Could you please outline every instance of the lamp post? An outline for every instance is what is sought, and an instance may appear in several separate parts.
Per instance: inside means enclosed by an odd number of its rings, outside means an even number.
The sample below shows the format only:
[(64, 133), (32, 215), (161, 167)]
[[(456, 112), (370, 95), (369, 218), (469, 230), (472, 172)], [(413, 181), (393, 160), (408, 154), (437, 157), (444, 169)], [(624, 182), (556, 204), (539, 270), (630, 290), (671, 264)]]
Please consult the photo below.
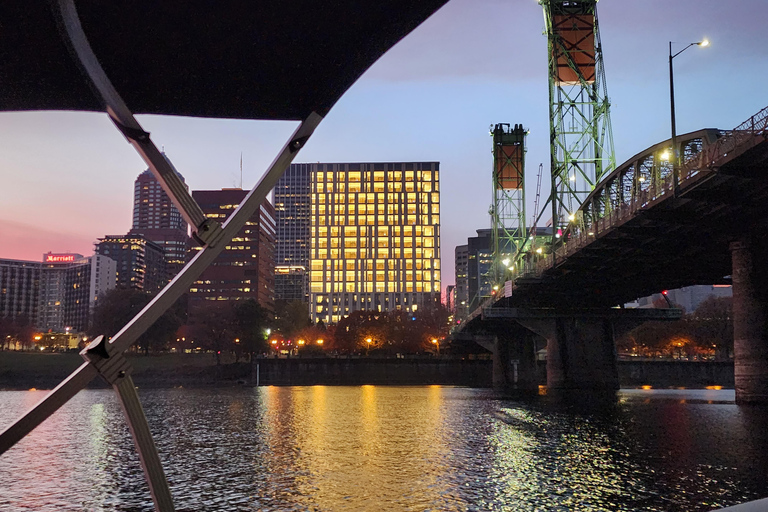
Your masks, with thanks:
[(678, 193), (680, 160), (676, 137), (675, 100), (674, 89), (673, 66), (673, 59), (689, 48), (694, 45), (704, 47), (709, 46), (709, 41), (705, 39), (699, 42), (691, 43), (675, 54), (672, 53), (672, 41), (669, 42), (669, 70), (670, 92), (671, 129), (672, 156), (673, 174), (673, 190), (675, 197)]

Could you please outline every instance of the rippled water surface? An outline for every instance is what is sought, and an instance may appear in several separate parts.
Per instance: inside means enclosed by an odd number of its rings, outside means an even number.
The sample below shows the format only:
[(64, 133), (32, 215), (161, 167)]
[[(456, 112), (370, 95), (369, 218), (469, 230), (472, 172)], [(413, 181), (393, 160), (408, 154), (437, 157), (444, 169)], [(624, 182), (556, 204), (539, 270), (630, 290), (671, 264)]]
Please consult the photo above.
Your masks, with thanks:
[[(504, 397), (489, 390), (443, 387), (313, 387), (200, 390), (139, 390), (179, 511), (215, 510), (316, 511), (631, 511), (703, 511), (768, 496), (768, 409), (733, 405), (733, 391), (621, 391), (616, 401), (566, 406), (549, 396), (525, 400)], [(153, 508), (121, 410), (110, 390), (83, 391), (32, 434), (0, 458), (0, 511), (149, 511)], [(44, 392), (0, 392), (0, 429), (41, 398)]]

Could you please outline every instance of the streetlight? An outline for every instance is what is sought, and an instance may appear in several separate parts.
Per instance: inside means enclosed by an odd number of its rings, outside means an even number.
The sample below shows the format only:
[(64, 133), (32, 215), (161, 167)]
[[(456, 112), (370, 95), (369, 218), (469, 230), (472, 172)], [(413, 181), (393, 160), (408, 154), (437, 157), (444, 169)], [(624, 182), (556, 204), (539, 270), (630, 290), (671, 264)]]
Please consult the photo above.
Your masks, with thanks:
[(672, 41), (669, 42), (669, 65), (670, 87), (671, 130), (672, 138), (673, 178), (673, 190), (675, 195), (677, 195), (679, 182), (679, 169), (680, 165), (679, 152), (676, 139), (676, 129), (674, 93), (673, 64), (673, 59), (689, 48), (694, 45), (704, 47), (709, 46), (709, 41), (705, 39), (699, 42), (691, 43), (675, 54), (672, 53)]
[(440, 349), (439, 342), (436, 338), (432, 338), (430, 342), (436, 345), (436, 354), (438, 357), (440, 353)]
[(367, 345), (366, 346), (366, 356), (368, 355), (370, 347), (373, 341), (371, 337), (368, 337), (366, 340)]

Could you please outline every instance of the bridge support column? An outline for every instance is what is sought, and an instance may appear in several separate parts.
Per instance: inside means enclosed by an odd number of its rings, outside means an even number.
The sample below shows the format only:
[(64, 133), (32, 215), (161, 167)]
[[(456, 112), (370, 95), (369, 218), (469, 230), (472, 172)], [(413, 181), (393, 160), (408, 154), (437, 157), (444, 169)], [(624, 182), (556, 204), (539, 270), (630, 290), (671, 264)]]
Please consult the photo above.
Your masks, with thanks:
[(736, 403), (768, 403), (768, 269), (765, 264), (768, 253), (765, 243), (761, 243), (754, 239), (746, 239), (731, 243), (733, 294), (734, 347), (734, 370)]
[(499, 329), (494, 339), (493, 362), (493, 386), (499, 388), (511, 388), (523, 390), (538, 390), (538, 383), (535, 339), (533, 335), (515, 326), (507, 325), (507, 329)]
[(552, 389), (617, 390), (619, 385), (613, 323), (610, 318), (567, 316), (561, 316), (552, 318), (518, 320), (521, 324), (547, 339), (547, 388)]

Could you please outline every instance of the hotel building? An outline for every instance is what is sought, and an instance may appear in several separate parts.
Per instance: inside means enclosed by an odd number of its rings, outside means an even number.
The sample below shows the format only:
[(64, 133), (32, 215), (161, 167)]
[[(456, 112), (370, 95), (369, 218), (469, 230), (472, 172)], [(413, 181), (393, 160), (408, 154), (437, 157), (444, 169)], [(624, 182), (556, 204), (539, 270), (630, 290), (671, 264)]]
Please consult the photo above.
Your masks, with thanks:
[(311, 164), (310, 287), (310, 313), (313, 320), (335, 323), (351, 312), (359, 310), (385, 311), (398, 309), (413, 311), (426, 304), (435, 304), (440, 302), (440, 257), (439, 238), (440, 212), (439, 189), (439, 162), (421, 163), (371, 163)]
[(88, 326), (91, 315), (100, 296), (116, 286), (116, 262), (110, 258), (97, 254), (91, 257), (70, 253), (58, 254), (48, 253), (43, 256), (38, 316), (35, 323), (41, 330), (57, 332), (73, 331), (78, 332), (84, 331)]
[(84, 257), (80, 254), (68, 253), (55, 254), (50, 252), (43, 255), (43, 261), (0, 260), (0, 317), (31, 322), (38, 329), (62, 333), (68, 328), (73, 332), (78, 332), (86, 329), (94, 307), (100, 295), (115, 287), (116, 266), (114, 261), (103, 256)]

